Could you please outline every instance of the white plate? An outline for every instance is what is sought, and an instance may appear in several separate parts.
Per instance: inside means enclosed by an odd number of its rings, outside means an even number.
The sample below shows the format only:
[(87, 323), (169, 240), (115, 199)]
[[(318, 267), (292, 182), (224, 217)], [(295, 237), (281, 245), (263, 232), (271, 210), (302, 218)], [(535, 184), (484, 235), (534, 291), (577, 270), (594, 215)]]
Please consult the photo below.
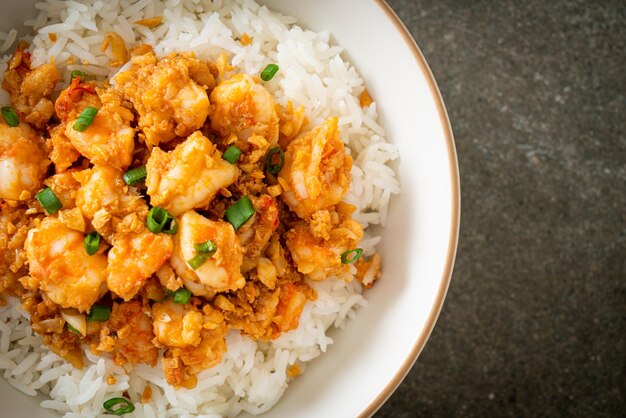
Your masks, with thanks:
[[(381, 121), (389, 139), (399, 147), (401, 155), (399, 171), (403, 194), (392, 199), (389, 224), (382, 233), (383, 278), (366, 294), (370, 304), (343, 331), (330, 333), (336, 343), (291, 384), (282, 400), (266, 415), (274, 417), (345, 417), (368, 416), (374, 413), (391, 394), (409, 370), (423, 348), (439, 314), (449, 283), (458, 239), (460, 204), (458, 169), (452, 133), (443, 102), (433, 77), (421, 53), (400, 21), (386, 4), (379, 0), (313, 0), (308, 1), (268, 0), (261, 2), (274, 9), (298, 17), (301, 25), (317, 31), (329, 30), (365, 79), (368, 90), (377, 102)], [(19, 393), (0, 378), (0, 416), (12, 417), (25, 416), (36, 418), (54, 416), (39, 407), (38, 400)], [(22, 0), (4, 8), (0, 21), (0, 29), (16, 27), (34, 14), (33, 0)]]

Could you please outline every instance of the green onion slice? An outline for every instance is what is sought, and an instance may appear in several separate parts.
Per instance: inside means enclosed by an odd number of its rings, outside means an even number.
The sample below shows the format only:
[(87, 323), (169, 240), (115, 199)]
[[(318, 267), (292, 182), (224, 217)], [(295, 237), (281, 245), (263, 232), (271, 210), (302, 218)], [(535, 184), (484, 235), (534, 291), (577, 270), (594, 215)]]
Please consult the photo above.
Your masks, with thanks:
[(68, 323), (66, 323), (67, 327), (69, 331), (76, 334), (81, 335), (81, 334), (78, 330)]
[(198, 253), (188, 261), (188, 264), (195, 270), (205, 263), (215, 252), (217, 248), (216, 244), (211, 240), (204, 242), (195, 244), (194, 248)]
[(52, 190), (48, 187), (47, 187), (35, 195), (35, 199), (38, 201), (48, 214), (53, 214), (63, 207), (61, 202)]
[(95, 254), (98, 250), (100, 242), (100, 236), (97, 232), (93, 231), (86, 235), (84, 239), (84, 243), (85, 249), (88, 254), (90, 256)]
[[(265, 164), (267, 172), (274, 175), (278, 174), (283, 167), (284, 163), (284, 153), (278, 146), (269, 150), (266, 155)], [(271, 161), (276, 153), (278, 153), (280, 158), (278, 164), (275, 164)]]
[(202, 243), (198, 243), (194, 245), (194, 249), (199, 253), (206, 253), (213, 254), (217, 249), (217, 247), (215, 243), (211, 240)]
[(93, 120), (98, 112), (98, 108), (89, 106), (85, 108), (78, 117), (76, 121), (73, 126), (74, 131), (83, 132), (92, 124)]
[(149, 230), (154, 233), (160, 233), (165, 225), (168, 219), (168, 212), (164, 209), (155, 206), (150, 209), (146, 222), (146, 224)]
[(7, 124), (11, 127), (17, 127), (19, 124), (19, 119), (15, 110), (13, 107), (1, 107), (1, 112)]
[(84, 80), (86, 76), (86, 75), (83, 71), (79, 70), (73, 70), (71, 73), (71, 80), (72, 80), (77, 77), (81, 77)]
[(110, 315), (111, 310), (109, 307), (100, 305), (93, 305), (87, 319), (89, 323), (90, 322), (104, 322), (108, 320)]
[(260, 76), (263, 81), (268, 81), (272, 79), (278, 71), (279, 69), (278, 65), (274, 64), (268, 64), (262, 72)]
[(122, 415), (133, 412), (135, 408), (132, 402), (125, 398), (111, 398), (103, 403), (103, 408), (107, 411), (115, 415), (121, 416)]
[(344, 264), (350, 264), (355, 262), (359, 259), (363, 252), (363, 249), (359, 248), (354, 249), (344, 252), (341, 256), (341, 262)]
[(226, 210), (225, 215), (228, 222), (231, 223), (235, 230), (236, 230), (241, 226), (255, 214), (255, 210), (248, 196), (244, 196)]
[(173, 302), (179, 304), (184, 304), (188, 303), (192, 295), (192, 292), (184, 288), (181, 288), (175, 291), (173, 298)]
[(234, 164), (238, 159), (242, 152), (241, 151), (237, 146), (233, 145), (232, 145), (227, 148), (222, 156), (222, 158), (232, 164)]
[(170, 215), (165, 209), (155, 206), (150, 209), (147, 219), (146, 224), (149, 230), (154, 233), (158, 233), (162, 232), (168, 234), (174, 235), (178, 229), (178, 224), (175, 218)]
[(201, 266), (213, 255), (210, 253), (205, 253), (199, 252), (193, 257), (187, 261), (190, 267), (194, 270), (198, 269)]
[(142, 166), (131, 169), (124, 173), (123, 178), (124, 181), (127, 185), (132, 186), (138, 183), (144, 182), (147, 176), (146, 166)]

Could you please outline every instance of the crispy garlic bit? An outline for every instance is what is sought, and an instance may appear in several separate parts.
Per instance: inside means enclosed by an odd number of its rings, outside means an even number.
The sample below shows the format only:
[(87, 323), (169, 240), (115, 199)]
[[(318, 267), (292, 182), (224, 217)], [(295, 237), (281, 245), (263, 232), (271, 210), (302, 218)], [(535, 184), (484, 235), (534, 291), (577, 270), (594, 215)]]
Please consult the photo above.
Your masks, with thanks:
[(109, 65), (115, 67), (119, 67), (128, 61), (129, 54), (124, 41), (118, 33), (114, 32), (109, 32), (102, 43), (101, 48), (103, 52), (107, 50), (110, 45), (113, 58), (109, 63)]
[(51, 150), (49, 156), (54, 164), (57, 173), (61, 173), (67, 170), (81, 155), (72, 144), (65, 134), (65, 129), (63, 125), (57, 125), (49, 130), (50, 138), (46, 141), (48, 146)]

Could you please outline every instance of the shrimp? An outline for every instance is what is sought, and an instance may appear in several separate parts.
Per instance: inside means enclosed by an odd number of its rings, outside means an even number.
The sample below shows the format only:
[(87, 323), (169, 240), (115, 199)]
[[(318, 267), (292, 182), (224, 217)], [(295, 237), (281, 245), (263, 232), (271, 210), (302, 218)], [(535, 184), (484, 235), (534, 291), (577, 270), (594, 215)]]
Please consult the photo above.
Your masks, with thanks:
[(12, 102), (20, 118), (42, 130), (54, 113), (54, 106), (50, 99), (50, 95), (61, 78), (59, 72), (53, 64), (44, 64), (34, 69), (30, 70), (30, 58), (28, 53), (18, 48), (10, 63), (10, 67), (4, 75), (2, 86), (11, 96)]
[(196, 346), (201, 342), (201, 337), (200, 333), (203, 327), (203, 314), (196, 308), (190, 304), (183, 305), (175, 303), (168, 299), (166, 302), (156, 303), (152, 306), (152, 313), (154, 332), (159, 343), (168, 347), (179, 347)]
[(238, 74), (227, 80), (222, 81), (212, 92), (210, 96), (211, 105), (209, 111), (209, 117), (211, 121), (211, 128), (218, 132), (220, 136), (227, 137), (231, 134), (235, 134), (240, 140), (246, 140), (252, 135), (261, 135), (271, 144), (277, 144), (279, 132), (279, 119), (272, 95), (261, 85), (255, 82), (253, 78), (246, 74)]
[[(206, 218), (193, 211), (188, 211), (179, 218), (179, 231), (175, 237), (174, 252), (170, 261), (177, 274), (183, 279), (186, 287), (196, 295), (206, 295), (214, 291), (218, 292), (238, 289), (244, 286), (245, 280), (241, 273), (240, 268), (243, 258), (243, 251), (232, 225), (224, 221), (213, 221)], [(187, 262), (197, 254), (193, 245), (213, 240), (217, 247), (217, 251), (200, 266), (193, 270)]]
[(147, 176), (146, 182), (147, 192), (150, 197), (152, 205), (162, 207), (169, 211), (173, 216), (177, 216), (191, 209), (203, 207), (208, 205), (221, 188), (226, 188), (237, 179), (239, 172), (238, 168), (222, 159), (220, 153), (210, 141), (197, 130), (172, 151), (166, 153), (158, 148), (154, 148), (146, 164)]
[(106, 279), (107, 263), (106, 256), (100, 253), (89, 256), (85, 250), (83, 234), (65, 226), (56, 218), (46, 217), (38, 227), (30, 230), (25, 243), (26, 252), (29, 264), (32, 288), (37, 287), (47, 295), (51, 300), (64, 308), (75, 308), (82, 312), (87, 312), (92, 305), (106, 291), (104, 284)]
[(11, 200), (30, 200), (40, 188), (47, 171), (50, 161), (46, 156), (43, 139), (27, 123), (21, 123), (16, 127), (10, 127), (4, 123), (0, 123), (0, 179), (0, 198)]
[(330, 117), (320, 126), (290, 142), (285, 153), (284, 165), (278, 177), (289, 186), (289, 190), (285, 190), (281, 195), (286, 204), (301, 218), (306, 220), (316, 211), (339, 203), (349, 189), (350, 183), (350, 172), (352, 165), (352, 158), (346, 154), (344, 144), (340, 141), (337, 117)]
[(173, 249), (173, 241), (171, 236), (163, 234), (154, 234), (146, 228), (139, 233), (133, 232), (125, 234), (117, 234), (113, 240), (113, 246), (108, 254), (108, 268), (107, 285), (110, 290), (127, 301), (133, 298), (147, 281), (171, 256)]
[(123, 180), (121, 170), (109, 167), (96, 165), (94, 168), (73, 173), (74, 177), (80, 182), (81, 186), (76, 195), (76, 203), (86, 218), (91, 221), (94, 228), (103, 236), (110, 241), (122, 221), (127, 218), (140, 226), (135, 225), (131, 230), (138, 232), (143, 228), (143, 222), (147, 216), (148, 206), (135, 189), (126, 185)]
[(336, 221), (328, 233), (328, 239), (321, 238), (312, 226), (303, 221), (298, 221), (295, 225), (286, 235), (286, 245), (299, 272), (307, 275), (314, 280), (322, 280), (331, 275), (339, 275), (348, 270), (349, 266), (341, 263), (341, 255), (345, 252), (355, 248), (363, 234), (361, 224), (351, 219), (350, 212), (351, 207), (343, 213), (333, 215)]
[[(98, 89), (99, 100), (103, 103), (99, 107), (98, 112), (89, 126), (85, 131), (81, 132), (74, 129), (74, 124), (77, 119), (69, 118), (65, 128), (65, 134), (77, 151), (88, 159), (94, 164), (106, 165), (122, 169), (128, 167), (132, 160), (134, 148), (134, 138), (135, 130), (129, 125), (134, 118), (133, 113), (127, 108), (122, 105), (120, 95), (114, 91)], [(80, 113), (76, 112), (74, 114), (77, 118)]]
[(146, 144), (151, 147), (162, 142), (167, 142), (177, 137), (187, 136), (204, 125), (209, 110), (209, 101), (206, 89), (215, 86), (214, 69), (210, 64), (200, 61), (191, 53), (173, 53), (158, 62), (153, 52), (131, 57), (131, 68), (120, 73), (114, 78), (116, 85), (132, 102), (139, 114), (139, 128), (144, 132)]
[(145, 313), (141, 302), (137, 301), (114, 303), (111, 312), (109, 320), (102, 327), (100, 333), (100, 342), (96, 349), (100, 351), (114, 352), (114, 360), (117, 364), (122, 365), (128, 362), (133, 363), (145, 363), (154, 366), (157, 362), (159, 354), (158, 348), (153, 343), (154, 336), (151, 318)]

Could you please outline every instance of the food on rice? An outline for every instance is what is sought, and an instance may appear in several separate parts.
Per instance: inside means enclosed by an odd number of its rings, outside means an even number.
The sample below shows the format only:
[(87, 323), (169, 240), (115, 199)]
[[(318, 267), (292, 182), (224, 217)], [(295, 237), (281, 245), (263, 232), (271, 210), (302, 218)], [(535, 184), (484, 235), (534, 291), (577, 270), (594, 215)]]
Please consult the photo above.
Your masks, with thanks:
[[(4, 203), (29, 207), (34, 224), (24, 243), (28, 264), (19, 273), (25, 276), (4, 291), (23, 298), (33, 324), (67, 322), (65, 329), (37, 327), (51, 349), (67, 359), (80, 357), (83, 344), (96, 354), (110, 353), (119, 365), (144, 363), (156, 366), (158, 349), (163, 351), (163, 367), (168, 384), (194, 388), (197, 373), (220, 362), (228, 329), (236, 329), (256, 340), (271, 340), (297, 327), (304, 303), (317, 297), (303, 275), (318, 280), (349, 274), (350, 263), (341, 256), (355, 248), (362, 236), (362, 226), (350, 218), (355, 207), (341, 201), (349, 187), (352, 161), (339, 137), (336, 117), (330, 118), (321, 126), (287, 141), (285, 152), (278, 148), (279, 121), (271, 94), (256, 80), (248, 74), (218, 74), (214, 64), (197, 59), (193, 53), (172, 53), (159, 60), (148, 46), (130, 60), (130, 65), (113, 78), (114, 83), (87, 81), (85, 75), (77, 75), (58, 97), (49, 120), (37, 120), (51, 131), (61, 130), (81, 156), (70, 166), (57, 170), (44, 153), (24, 153), (30, 148), (39, 151), (47, 132), (0, 122), (5, 136), (5, 159), (13, 161), (15, 154), (22, 154), (19, 164), (40, 169), (25, 183), (20, 173), (8, 173), (5, 183), (13, 184), (11, 193), (3, 194)], [(12, 98), (28, 96), (31, 89), (24, 85), (34, 72), (46, 86), (44, 92), (36, 95), (36, 102), (47, 101), (59, 77), (57, 69), (24, 68), (30, 54), (19, 48), (14, 57), (22, 57), (22, 83), (13, 84)], [(76, 207), (62, 205), (52, 189), (40, 189), (47, 175), (69, 173), (80, 185), (76, 191)], [(267, 194), (267, 187), (278, 186), (277, 173), (290, 188), (276, 199)], [(237, 160), (225, 160), (226, 145), (238, 151)], [(161, 280), (156, 272), (162, 269), (175, 272)], [(270, 260), (269, 241), (274, 237), (272, 252), (283, 254)], [(34, 110), (23, 106), (20, 112), (26, 120)], [(130, 181), (126, 177), (145, 169), (145, 175)], [(35, 316), (42, 304), (47, 314)], [(97, 310), (107, 313), (95, 319)], [(322, 226), (318, 219), (329, 218)]]
[[(232, 416), (243, 410), (258, 414), (277, 402), (288, 381), (332, 342), (324, 333), (331, 324), (339, 325), (362, 303), (362, 284), (369, 288), (380, 273), (380, 257), (373, 249), (378, 240), (362, 230), (370, 223), (384, 223), (387, 201), (398, 185), (386, 163), (398, 154), (375, 133), (383, 131), (375, 122), (375, 104), (358, 107), (363, 82), (327, 43), (324, 35), (305, 34), (288, 19), (246, 0), (228, 5), (206, 2), (201, 9), (191, 1), (178, 2), (174, 13), (159, 2), (137, 1), (127, 8), (95, 1), (91, 5), (40, 3), (31, 46), (21, 43), (8, 62), (2, 85), (10, 97), (0, 122), (0, 292), (20, 298), (22, 309), (12, 301), (0, 311), (0, 368), (9, 363), (30, 372), (24, 380), (4, 373), (12, 385), (31, 395), (38, 389), (53, 397), (41, 406), (92, 416), (119, 403), (138, 416), (191, 413), (209, 413)], [(18, 332), (30, 341), (19, 365), (4, 357)], [(281, 42), (326, 45), (321, 56), (284, 51)], [(326, 73), (325, 85), (307, 84), (310, 97), (302, 96), (299, 86), (321, 78), (315, 73)], [(184, 41), (190, 21), (197, 29), (195, 42)], [(244, 24), (243, 16), (259, 21), (255, 30)], [(340, 89), (323, 101), (319, 95)], [(79, 381), (80, 397), (71, 395)]]

